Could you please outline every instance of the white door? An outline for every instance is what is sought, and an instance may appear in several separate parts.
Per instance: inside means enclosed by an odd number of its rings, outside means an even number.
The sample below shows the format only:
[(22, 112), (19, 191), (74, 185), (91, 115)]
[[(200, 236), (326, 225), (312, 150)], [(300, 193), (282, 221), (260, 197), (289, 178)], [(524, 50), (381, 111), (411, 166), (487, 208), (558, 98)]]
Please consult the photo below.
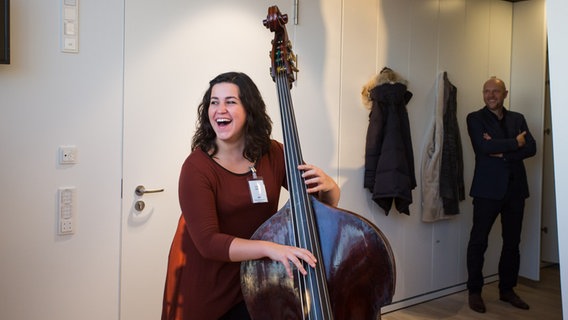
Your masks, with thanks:
[[(126, 1), (124, 97), (123, 176), (123, 205), (121, 263), (121, 288), (120, 319), (159, 319), (168, 251), (180, 212), (177, 197), (177, 179), (181, 164), (190, 147), (190, 136), (195, 118), (192, 107), (197, 96), (191, 94), (190, 74), (187, 69), (188, 60), (183, 55), (188, 50), (179, 50), (180, 44), (172, 36), (182, 36), (175, 30), (171, 30), (173, 21), (164, 17), (175, 19), (174, 5), (164, 1)], [(164, 189), (164, 191), (136, 196), (135, 189), (139, 184), (148, 189)], [(139, 211), (135, 208), (137, 201), (143, 201), (145, 208)]]
[[(276, 3), (255, 0), (243, 1), (127, 0), (125, 11), (124, 133), (123, 152), (123, 214), (122, 227), (120, 320), (158, 320), (160, 315), (168, 252), (180, 213), (177, 191), (179, 170), (190, 150), (191, 138), (195, 128), (197, 106), (210, 80), (217, 74), (227, 71), (243, 71), (250, 75), (257, 83), (266, 100), (271, 100), (270, 105), (277, 107), (274, 87), (269, 75), (269, 56), (271, 33), (262, 24), (269, 6)], [(139, 184), (149, 190), (164, 189), (163, 192), (149, 193), (139, 196), (134, 193)], [(276, 1), (282, 11), (289, 10), (290, 1)], [(140, 200), (146, 206), (141, 210), (135, 209)], [(275, 117), (275, 134), (280, 131)], [(268, 111), (273, 115), (277, 114), (277, 109)]]

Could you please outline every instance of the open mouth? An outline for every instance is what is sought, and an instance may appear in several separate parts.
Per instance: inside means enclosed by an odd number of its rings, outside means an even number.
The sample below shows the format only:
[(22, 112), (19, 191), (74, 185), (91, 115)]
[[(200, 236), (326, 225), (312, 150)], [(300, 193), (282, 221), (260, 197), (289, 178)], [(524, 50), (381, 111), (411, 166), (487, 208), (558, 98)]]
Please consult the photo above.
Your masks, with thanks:
[(220, 119), (216, 119), (216, 122), (219, 127), (223, 127), (229, 125), (232, 121), (229, 119), (222, 118)]

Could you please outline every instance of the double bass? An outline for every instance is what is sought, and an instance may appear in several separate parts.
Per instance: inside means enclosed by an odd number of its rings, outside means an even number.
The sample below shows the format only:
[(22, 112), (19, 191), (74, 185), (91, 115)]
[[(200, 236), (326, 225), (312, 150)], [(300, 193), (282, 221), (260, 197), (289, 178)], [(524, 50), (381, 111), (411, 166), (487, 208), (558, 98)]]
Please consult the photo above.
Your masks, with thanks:
[(380, 319), (380, 308), (384, 305), (391, 303), (395, 285), (395, 265), (390, 245), (382, 232), (366, 219), (352, 212), (326, 205), (307, 193), (305, 183), (297, 167), (303, 162), (290, 91), (296, 72), (295, 57), (286, 31), (287, 15), (282, 15), (276, 5), (268, 8), (268, 16), (262, 23), (275, 34), (272, 44), (271, 57), (271, 75), (277, 87), (282, 122), (288, 190), (290, 195), (288, 202), (253, 234), (252, 239), (263, 240), (304, 248), (312, 252), (318, 261), (315, 268), (304, 266), (308, 273), (305, 277), (292, 265), (294, 272), (293, 280), (287, 276), (284, 266), (279, 262), (268, 259), (245, 261), (241, 263), (241, 286), (245, 302), (252, 318), (256, 320), (337, 319)]

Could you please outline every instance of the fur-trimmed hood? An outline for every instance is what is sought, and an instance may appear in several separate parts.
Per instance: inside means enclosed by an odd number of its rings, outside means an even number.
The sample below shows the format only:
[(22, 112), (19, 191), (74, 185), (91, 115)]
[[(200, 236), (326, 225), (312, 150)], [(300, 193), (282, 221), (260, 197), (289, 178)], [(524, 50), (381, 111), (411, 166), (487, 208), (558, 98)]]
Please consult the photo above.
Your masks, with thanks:
[(407, 85), (407, 81), (398, 74), (388, 67), (384, 67), (377, 75), (372, 78), (363, 86), (361, 94), (362, 102), (365, 107), (370, 110), (372, 107), (371, 91), (376, 87), (386, 83), (392, 84), (399, 83)]

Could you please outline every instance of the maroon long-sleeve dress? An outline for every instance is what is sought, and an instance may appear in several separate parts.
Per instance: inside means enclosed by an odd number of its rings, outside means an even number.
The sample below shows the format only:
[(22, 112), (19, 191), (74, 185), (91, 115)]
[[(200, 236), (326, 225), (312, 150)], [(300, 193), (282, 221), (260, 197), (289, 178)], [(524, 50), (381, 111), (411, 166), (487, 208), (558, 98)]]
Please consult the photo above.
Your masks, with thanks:
[(229, 246), (235, 237), (248, 239), (261, 224), (277, 211), (281, 187), (285, 185), (286, 177), (282, 144), (272, 140), (270, 152), (262, 157), (255, 165), (257, 175), (263, 179), (268, 197), (268, 203), (252, 203), (248, 182), (252, 177), (250, 172), (240, 174), (231, 172), (222, 167), (201, 150), (197, 149), (190, 154), (182, 166), (179, 184), (179, 197), (182, 214), (170, 250), (164, 295), (162, 319), (189, 320), (216, 320), (243, 299), (240, 286), (240, 263), (229, 261)]

